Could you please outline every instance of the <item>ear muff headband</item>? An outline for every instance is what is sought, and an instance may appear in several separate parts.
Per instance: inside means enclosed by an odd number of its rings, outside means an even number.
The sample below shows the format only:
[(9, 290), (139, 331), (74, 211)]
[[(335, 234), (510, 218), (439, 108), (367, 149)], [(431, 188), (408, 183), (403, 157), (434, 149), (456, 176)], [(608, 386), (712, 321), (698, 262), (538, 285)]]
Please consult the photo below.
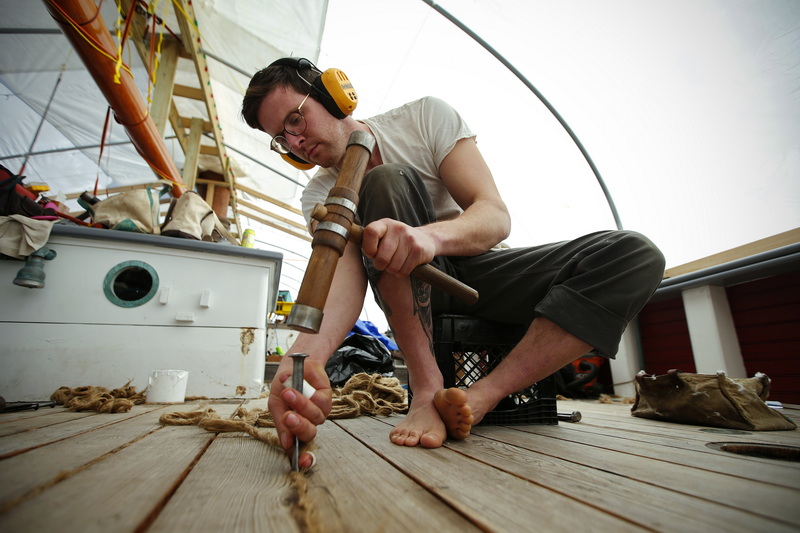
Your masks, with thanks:
[(312, 80), (305, 80), (313, 90), (311, 95), (320, 102), (330, 114), (339, 119), (343, 119), (353, 113), (357, 105), (357, 94), (347, 75), (339, 69), (332, 68), (322, 72), (315, 65), (305, 58), (283, 58), (275, 61), (270, 66), (276, 65), (292, 67), (298, 70), (303, 69), (310, 69), (320, 74)]
[[(312, 97), (319, 101), (330, 114), (339, 119), (343, 119), (352, 114), (357, 105), (357, 94), (347, 75), (339, 69), (331, 68), (323, 72), (318, 69), (315, 65), (305, 58), (282, 58), (273, 62), (270, 66), (285, 66), (294, 68), (299, 71), (301, 69), (309, 69), (320, 74), (310, 81), (301, 77), (312, 89)], [(303, 171), (312, 169), (315, 165), (307, 162), (292, 153), (280, 155), (286, 162)]]

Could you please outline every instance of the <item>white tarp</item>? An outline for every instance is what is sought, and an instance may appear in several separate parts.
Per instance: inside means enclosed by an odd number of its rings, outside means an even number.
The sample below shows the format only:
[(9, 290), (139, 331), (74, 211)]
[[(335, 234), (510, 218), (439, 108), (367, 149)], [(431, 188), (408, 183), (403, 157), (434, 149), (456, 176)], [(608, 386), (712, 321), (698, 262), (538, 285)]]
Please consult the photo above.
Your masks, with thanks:
[[(63, 66), (63, 76), (47, 113), (47, 120), (32, 152), (38, 152), (69, 147), (94, 147), (75, 152), (36, 156), (30, 159), (24, 169), (29, 181), (45, 180), (55, 192), (67, 193), (93, 189), (98, 173), (97, 163), (107, 104), (78, 57), (61, 34), (13, 34), (13, 30), (58, 30), (58, 26), (41, 1), (0, 0), (0, 25), (5, 31), (0, 36), (0, 82), (6, 87), (0, 105), (0, 126), (4, 132), (0, 146), (0, 157), (27, 153), (42, 114), (51, 98)], [(246, 71), (254, 72), (267, 61), (293, 53), (314, 58), (318, 56), (327, 2), (268, 2), (240, 1), (193, 1), (203, 48), (215, 56), (227, 59)], [(288, 174), (295, 174), (277, 157), (264, 148), (264, 137), (251, 130), (239, 117), (241, 98), (250, 78), (210, 58), (207, 62), (224, 142)], [(99, 189), (152, 181), (153, 174), (131, 145), (118, 145), (128, 140), (121, 125), (112, 123), (111, 132), (102, 158)], [(291, 203), (297, 193), (297, 185), (247, 158), (230, 151), (236, 176), (280, 199)], [(125, 63), (131, 66), (136, 83), (145, 98), (148, 94), (148, 75), (131, 44), (123, 54)], [(153, 3), (156, 13), (173, 33), (180, 33), (175, 5), (164, 0)], [(198, 79), (192, 61), (179, 60), (176, 84), (198, 87)], [(184, 98), (175, 98), (180, 115), (207, 117), (204, 104)], [(115, 39), (118, 14), (114, 1), (103, 2), (102, 14)], [(183, 153), (175, 140), (167, 140), (179, 169), (183, 163)], [(220, 171), (218, 159), (203, 155), (200, 168)], [(16, 172), (25, 158), (19, 157), (0, 162)], [(168, 126), (167, 137), (175, 136)], [(207, 137), (202, 144), (214, 144)]]
[[(616, 203), (623, 226), (648, 234), (664, 251), (671, 267), (800, 226), (800, 1), (787, 0), (450, 0), (438, 3), (493, 46), (537, 87), (571, 126), (591, 156)], [(515, 76), (478, 44), (421, 0), (245, 1), (194, 1), (200, 30), (209, 51), (250, 72), (283, 55), (306, 56), (323, 68), (340, 67), (353, 80), (360, 97), (356, 118), (378, 113), (424, 95), (437, 95), (457, 107), (472, 127), (513, 215), (512, 245), (546, 242), (615, 226), (611, 213), (594, 175), (571, 139), (538, 99)], [(0, 103), (0, 157), (27, 152), (41, 113), (49, 98), (63, 62), (68, 65), (41, 139), (33, 150), (99, 143), (106, 106), (61, 35), (0, 35), (0, 81), (5, 87)], [(209, 58), (226, 143), (305, 183), (307, 176), (295, 172), (268, 151), (264, 134), (250, 132), (237, 115), (247, 78)], [(98, 149), (32, 158), (25, 173), (67, 193), (94, 187)], [(152, 174), (129, 146), (108, 147), (101, 168), (101, 187), (152, 180)], [(293, 182), (231, 151), (237, 176), (278, 198), (293, 202), (299, 192)], [(310, 246), (254, 223), (260, 240), (289, 250), (283, 285), (296, 294)], [(0, 0), (0, 25), (4, 28), (56, 28), (42, 3)], [(146, 95), (146, 75), (132, 52), (137, 82)], [(109, 26), (115, 23), (114, 3), (106, 1), (102, 9)], [(176, 29), (174, 5), (168, 4), (167, 24)], [(126, 140), (121, 127), (114, 127), (110, 142)], [(18, 159), (0, 161), (15, 170), (22, 160)], [(180, 167), (181, 149), (172, 144)], [(194, 76), (189, 69), (177, 81)]]

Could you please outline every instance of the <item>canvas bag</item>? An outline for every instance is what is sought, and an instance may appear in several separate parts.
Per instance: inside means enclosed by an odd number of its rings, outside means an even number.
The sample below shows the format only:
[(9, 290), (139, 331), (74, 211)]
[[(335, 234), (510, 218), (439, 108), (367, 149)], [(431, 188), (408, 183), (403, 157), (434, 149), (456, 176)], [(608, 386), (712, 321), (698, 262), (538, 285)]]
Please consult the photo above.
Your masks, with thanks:
[(160, 200), (160, 191), (147, 188), (138, 189), (122, 192), (103, 200), (89, 207), (94, 222), (99, 223), (110, 229), (117, 230), (153, 234), (158, 234), (160, 230), (159, 216)]
[(667, 374), (657, 376), (639, 372), (635, 379), (636, 399), (631, 411), (632, 416), (689, 424), (756, 431), (763, 430), (792, 430), (796, 428), (796, 424), (765, 404), (770, 388), (770, 380), (765, 374), (757, 373), (753, 378), (730, 378), (720, 371), (716, 375), (685, 373), (671, 369)]
[(238, 243), (224, 227), (216, 214), (208, 203), (197, 193), (193, 191), (187, 191), (178, 198), (172, 200), (161, 229), (161, 235), (197, 240), (218, 242), (223, 236), (233, 244), (238, 245)]

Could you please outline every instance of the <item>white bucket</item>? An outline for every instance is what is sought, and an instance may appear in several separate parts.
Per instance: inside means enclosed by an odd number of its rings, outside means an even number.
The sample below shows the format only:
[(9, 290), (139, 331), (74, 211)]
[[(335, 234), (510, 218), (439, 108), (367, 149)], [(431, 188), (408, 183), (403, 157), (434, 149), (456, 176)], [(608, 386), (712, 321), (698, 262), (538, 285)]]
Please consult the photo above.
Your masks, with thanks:
[(182, 370), (154, 370), (149, 375), (146, 399), (146, 403), (184, 403), (188, 379), (188, 371)]

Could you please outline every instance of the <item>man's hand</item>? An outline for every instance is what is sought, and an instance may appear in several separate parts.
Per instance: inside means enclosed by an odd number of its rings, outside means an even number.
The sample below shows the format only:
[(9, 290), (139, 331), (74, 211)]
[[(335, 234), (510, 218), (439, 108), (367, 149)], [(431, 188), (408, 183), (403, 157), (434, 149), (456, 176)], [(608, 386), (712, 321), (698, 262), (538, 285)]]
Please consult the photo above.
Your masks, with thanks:
[(375, 268), (400, 277), (408, 276), (415, 267), (431, 262), (436, 254), (436, 243), (433, 237), (423, 228), (416, 228), (395, 220), (385, 218), (373, 222), (365, 227), (362, 237), (362, 250), (364, 254), (372, 259)]
[[(324, 422), (330, 412), (332, 404), (332, 393), (329, 380), (323, 365), (313, 360), (306, 360), (304, 370), (304, 379), (317, 390), (310, 399), (303, 396), (301, 392), (290, 387), (291, 383), (292, 359), (286, 355), (281, 363), (271, 385), (268, 405), (277, 429), (281, 447), (291, 456), (296, 435), (301, 442), (310, 442), (316, 437), (316, 427)], [(299, 468), (309, 468), (313, 462), (313, 456), (304, 452), (299, 459)]]

